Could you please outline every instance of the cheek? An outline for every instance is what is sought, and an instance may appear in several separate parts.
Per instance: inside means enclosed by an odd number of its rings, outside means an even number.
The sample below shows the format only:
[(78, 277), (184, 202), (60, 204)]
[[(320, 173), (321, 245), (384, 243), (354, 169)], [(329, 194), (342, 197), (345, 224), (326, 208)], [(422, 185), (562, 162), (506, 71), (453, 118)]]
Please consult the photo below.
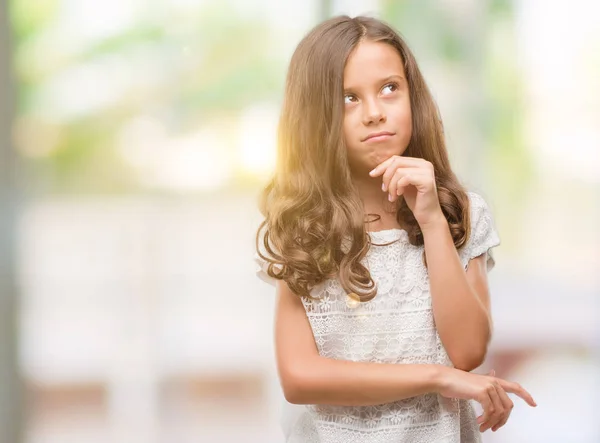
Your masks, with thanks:
[(344, 120), (342, 130), (342, 135), (346, 144), (348, 144), (349, 140), (351, 140), (351, 128), (350, 123), (348, 117), (345, 117)]
[(349, 115), (344, 118), (343, 129), (343, 138), (348, 152), (349, 158), (351, 155), (355, 155), (358, 148), (356, 140), (358, 136), (357, 133), (356, 124)]
[(364, 148), (358, 140), (360, 139), (360, 135), (358, 132), (356, 123), (350, 119), (345, 119), (343, 127), (343, 136), (347, 154), (348, 162), (352, 170), (360, 169), (365, 163), (366, 158), (369, 154), (365, 152)]
[(356, 136), (359, 129), (356, 128), (360, 128), (360, 116), (356, 109), (347, 109), (344, 114), (343, 125), (343, 130), (344, 136), (346, 140), (350, 140)]
[(401, 107), (395, 108), (391, 114), (391, 117), (396, 128), (401, 131), (408, 134), (409, 136), (412, 131), (412, 115), (410, 105), (406, 104)]
[(394, 152), (393, 154), (402, 155), (410, 142), (412, 135), (412, 115), (410, 106), (403, 106), (403, 107), (395, 109), (393, 113), (389, 116), (392, 120), (392, 126), (396, 129), (398, 138), (397, 143), (398, 152)]

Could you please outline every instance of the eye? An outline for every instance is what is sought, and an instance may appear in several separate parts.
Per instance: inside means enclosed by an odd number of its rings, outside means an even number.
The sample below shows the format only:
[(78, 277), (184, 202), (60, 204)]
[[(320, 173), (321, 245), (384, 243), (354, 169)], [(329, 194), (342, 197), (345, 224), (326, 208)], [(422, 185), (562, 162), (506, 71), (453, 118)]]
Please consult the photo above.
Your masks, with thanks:
[(355, 96), (351, 94), (346, 94), (344, 97), (344, 103), (347, 104), (355, 102), (357, 100), (356, 96)]
[(395, 92), (398, 89), (398, 85), (395, 83), (389, 83), (383, 87), (382, 91), (386, 91), (386, 90), (390, 91), (387, 93), (391, 93)]

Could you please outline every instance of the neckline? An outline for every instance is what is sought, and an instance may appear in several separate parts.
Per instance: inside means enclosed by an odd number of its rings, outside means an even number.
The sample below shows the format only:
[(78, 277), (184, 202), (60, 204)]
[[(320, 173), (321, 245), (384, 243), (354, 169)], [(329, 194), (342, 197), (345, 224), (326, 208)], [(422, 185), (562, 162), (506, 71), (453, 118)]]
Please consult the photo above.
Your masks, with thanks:
[(390, 229), (386, 229), (375, 231), (365, 231), (370, 234), (374, 234), (390, 232), (403, 231), (405, 232), (406, 231), (400, 228), (388, 228)]
[(366, 231), (371, 237), (385, 241), (397, 240), (403, 237), (407, 237), (408, 234), (406, 230), (399, 228), (392, 228), (376, 231)]

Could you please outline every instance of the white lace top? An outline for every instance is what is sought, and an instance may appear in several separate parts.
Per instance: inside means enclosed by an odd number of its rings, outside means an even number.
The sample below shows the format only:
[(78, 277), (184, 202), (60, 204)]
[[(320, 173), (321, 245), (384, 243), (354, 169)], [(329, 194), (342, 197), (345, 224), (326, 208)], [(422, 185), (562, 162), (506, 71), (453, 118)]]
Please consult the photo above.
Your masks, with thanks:
[[(320, 300), (302, 299), (320, 355), (333, 359), (394, 364), (427, 364), (452, 365), (435, 327), (427, 272), (422, 262), (423, 246), (417, 247), (409, 244), (406, 231), (398, 229), (370, 232), (373, 243), (378, 244), (399, 240), (387, 246), (372, 246), (364, 259), (378, 288), (376, 298), (362, 304), (348, 297), (336, 279), (325, 281), (310, 293)], [(445, 398), (433, 393), (390, 403), (372, 406), (291, 405), (285, 402), (284, 417), (288, 416), (288, 423), (283, 426), (288, 443), (470, 443), (482, 441), (471, 402)], [(500, 243), (491, 214), (483, 198), (477, 194), (470, 192), (472, 230), (468, 243), (458, 253), (466, 270), (469, 260), (486, 252)], [(256, 256), (259, 267), (257, 273), (263, 280), (274, 283), (266, 273), (266, 263)], [(488, 272), (495, 265), (491, 250), (487, 257)]]

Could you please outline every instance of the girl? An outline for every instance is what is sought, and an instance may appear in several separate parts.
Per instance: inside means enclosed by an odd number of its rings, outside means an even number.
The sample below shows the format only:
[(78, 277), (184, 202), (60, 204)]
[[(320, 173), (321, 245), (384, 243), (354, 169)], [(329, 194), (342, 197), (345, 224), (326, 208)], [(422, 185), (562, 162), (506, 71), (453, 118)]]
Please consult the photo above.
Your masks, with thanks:
[[(514, 393), (535, 407), (534, 399), (519, 385), (493, 376), (469, 373), (483, 362), (491, 335), (490, 303), (486, 273), (495, 265), (490, 249), (500, 244), (489, 209), (482, 197), (463, 188), (450, 168), (439, 113), (411, 52), (397, 32), (373, 17), (335, 17), (315, 27), (299, 44), (290, 63), (278, 136), (278, 158), (275, 176), (264, 191), (261, 210), (265, 218), (257, 234), (257, 256), (261, 278), (276, 283), (278, 297), (275, 324), (275, 345), (279, 378), (287, 402), (306, 406), (287, 429), (287, 442), (318, 443), (356, 442), (385, 443), (480, 442), (480, 433), (490, 428), (494, 431), (505, 424), (514, 405), (506, 393)], [(478, 401), (484, 413), (477, 418), (469, 400)]]

